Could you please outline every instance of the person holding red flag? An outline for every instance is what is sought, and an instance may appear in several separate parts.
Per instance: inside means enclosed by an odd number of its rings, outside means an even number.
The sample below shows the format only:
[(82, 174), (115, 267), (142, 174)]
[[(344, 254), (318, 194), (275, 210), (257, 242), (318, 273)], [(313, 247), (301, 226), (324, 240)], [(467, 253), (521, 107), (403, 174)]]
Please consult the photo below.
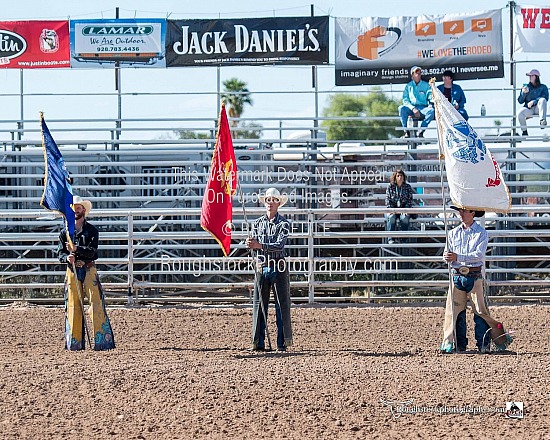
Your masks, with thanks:
[(291, 307), (290, 294), (289, 273), (285, 258), (286, 256), (285, 247), (290, 231), (290, 222), (278, 213), (278, 209), (288, 201), (288, 197), (282, 194), (275, 188), (269, 188), (260, 199), (266, 209), (266, 214), (255, 221), (252, 228), (252, 234), (246, 241), (247, 248), (258, 251), (258, 272), (254, 290), (253, 313), (253, 351), (266, 351), (265, 343), (266, 325), (270, 292), (273, 286), (274, 291), (277, 332), (277, 351), (286, 351), (287, 347), (292, 346)]

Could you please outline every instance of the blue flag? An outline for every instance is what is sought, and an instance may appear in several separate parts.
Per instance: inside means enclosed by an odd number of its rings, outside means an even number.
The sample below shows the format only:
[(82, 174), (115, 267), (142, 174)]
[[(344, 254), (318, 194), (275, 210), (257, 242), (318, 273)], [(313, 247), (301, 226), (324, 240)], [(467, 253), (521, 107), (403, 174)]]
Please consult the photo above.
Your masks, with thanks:
[(40, 203), (45, 209), (57, 212), (63, 215), (67, 233), (67, 238), (71, 244), (74, 236), (75, 224), (75, 214), (72, 207), (73, 199), (72, 188), (70, 182), (70, 177), (65, 165), (63, 157), (50, 133), (41, 112), (40, 116), (41, 120), (42, 144), (44, 154), (45, 166), (44, 191)]

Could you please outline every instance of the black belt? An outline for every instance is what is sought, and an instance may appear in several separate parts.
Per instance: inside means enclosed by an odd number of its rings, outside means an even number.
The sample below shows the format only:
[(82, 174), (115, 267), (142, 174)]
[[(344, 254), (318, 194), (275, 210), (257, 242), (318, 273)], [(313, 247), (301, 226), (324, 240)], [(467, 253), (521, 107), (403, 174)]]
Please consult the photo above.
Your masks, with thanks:
[(454, 273), (458, 275), (463, 275), (463, 276), (480, 274), (482, 271), (482, 266), (472, 267), (463, 266), (459, 268), (453, 268)]

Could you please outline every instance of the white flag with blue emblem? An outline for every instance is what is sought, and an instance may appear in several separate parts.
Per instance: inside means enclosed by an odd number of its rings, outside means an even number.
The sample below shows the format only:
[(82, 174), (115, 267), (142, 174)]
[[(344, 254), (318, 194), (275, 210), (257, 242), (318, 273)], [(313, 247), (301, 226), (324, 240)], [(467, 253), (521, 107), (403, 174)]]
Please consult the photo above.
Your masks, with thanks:
[(477, 210), (505, 213), (509, 212), (511, 207), (511, 197), (507, 186), (504, 181), (500, 168), (493, 156), (472, 127), (468, 124), (435, 85), (433, 81), (431, 81), (438, 135), (440, 153), (444, 156), (451, 201), (455, 206)]

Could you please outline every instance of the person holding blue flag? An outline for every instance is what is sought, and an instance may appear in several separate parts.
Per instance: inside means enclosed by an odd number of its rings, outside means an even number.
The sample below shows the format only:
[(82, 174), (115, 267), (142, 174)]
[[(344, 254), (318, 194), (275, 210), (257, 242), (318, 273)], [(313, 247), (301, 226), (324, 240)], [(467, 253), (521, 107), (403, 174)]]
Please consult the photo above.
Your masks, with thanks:
[(86, 332), (90, 346), (91, 344), (84, 314), (83, 299), (83, 291), (88, 295), (94, 332), (94, 350), (102, 350), (115, 348), (113, 334), (105, 308), (103, 292), (95, 266), (99, 236), (97, 229), (84, 218), (92, 209), (92, 202), (73, 195), (70, 177), (62, 155), (47, 126), (41, 111), (40, 117), (44, 158), (44, 190), (40, 203), (45, 209), (59, 213), (64, 218), (64, 227), (59, 237), (58, 254), (59, 260), (68, 265), (65, 281), (65, 302), (66, 322), (65, 337), (67, 350), (81, 350), (85, 348), (84, 336)]
[(73, 196), (73, 207), (75, 215), (75, 233), (72, 242), (68, 240), (66, 229), (62, 230), (59, 237), (58, 254), (59, 261), (68, 265), (66, 273), (65, 286), (66, 327), (65, 332), (66, 346), (67, 350), (83, 350), (85, 346), (84, 332), (85, 328), (85, 317), (83, 313), (83, 295), (87, 295), (90, 306), (89, 312), (93, 327), (94, 350), (107, 350), (115, 348), (113, 332), (106, 311), (103, 291), (96, 268), (95, 261), (98, 257), (98, 248), (99, 234), (97, 229), (85, 219), (92, 209), (92, 203), (78, 196)]

